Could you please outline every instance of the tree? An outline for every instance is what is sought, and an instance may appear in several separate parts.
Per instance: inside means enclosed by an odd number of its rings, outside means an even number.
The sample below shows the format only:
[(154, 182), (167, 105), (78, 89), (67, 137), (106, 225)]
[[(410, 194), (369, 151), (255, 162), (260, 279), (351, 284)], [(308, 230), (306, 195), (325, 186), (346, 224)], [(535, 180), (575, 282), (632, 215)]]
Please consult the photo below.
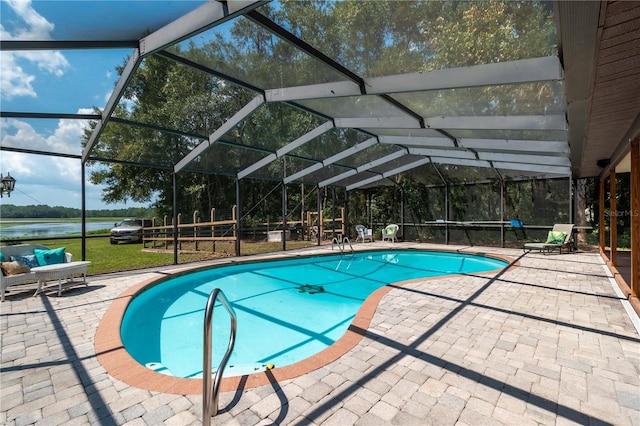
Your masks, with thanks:
[[(357, 74), (368, 77), (504, 61), (554, 54), (554, 27), (550, 11), (544, 2), (503, 2), (493, 1), (461, 2), (385, 1), (371, 2), (281, 1), (278, 7), (263, 5), (258, 11)], [(256, 93), (196, 68), (155, 55), (146, 58), (133, 77), (115, 114), (119, 118), (177, 130), (180, 134), (110, 122), (90, 155), (103, 166), (91, 172), (90, 181), (108, 186), (103, 198), (107, 202), (133, 200), (139, 202), (154, 200), (160, 213), (172, 212), (173, 166), (252, 99)], [(337, 116), (374, 116), (388, 104), (378, 98), (364, 97), (346, 97), (327, 108), (326, 100), (300, 101), (301, 109), (287, 104), (271, 103), (264, 105), (231, 130), (178, 174), (180, 209), (206, 211), (220, 203), (234, 204), (236, 173), (308, 132), (327, 120), (303, 110), (308, 107)], [(215, 29), (168, 49), (171, 54), (261, 88), (267, 89), (344, 80), (341, 75), (249, 19), (241, 18), (230, 22), (228, 31)], [(506, 87), (500, 86), (442, 91), (397, 97), (424, 116), (448, 114), (475, 115), (542, 113), (540, 108), (549, 108), (559, 101), (553, 84), (524, 84)], [(331, 131), (295, 150), (290, 157), (277, 159), (257, 172), (260, 177), (278, 181), (317, 161), (365, 140), (370, 135), (354, 129)], [(460, 166), (441, 166), (450, 182), (470, 182), (488, 174), (498, 179), (493, 171)], [(378, 145), (342, 160), (333, 167), (356, 167), (396, 148)], [(271, 191), (273, 181), (252, 181), (250, 191), (256, 202)], [(382, 189), (376, 196), (394, 206), (399, 200), (396, 189)], [(263, 214), (279, 215), (279, 204), (274, 201), (264, 205)], [(493, 200), (476, 198), (479, 204), (492, 206)], [(398, 181), (416, 179), (407, 172)], [(518, 137), (531, 137), (523, 132)]]

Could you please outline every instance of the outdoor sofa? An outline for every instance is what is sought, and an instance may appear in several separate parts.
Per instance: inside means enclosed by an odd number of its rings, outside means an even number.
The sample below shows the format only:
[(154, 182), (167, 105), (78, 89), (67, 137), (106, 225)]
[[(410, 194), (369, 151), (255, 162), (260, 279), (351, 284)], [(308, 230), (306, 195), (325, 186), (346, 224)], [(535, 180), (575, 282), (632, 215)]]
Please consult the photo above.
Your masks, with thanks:
[[(58, 295), (60, 295), (63, 289), (78, 284), (87, 285), (86, 280), (87, 269), (91, 262), (87, 261), (73, 261), (73, 255), (65, 251), (64, 247), (54, 249), (38, 244), (5, 245), (0, 248), (0, 301), (4, 301), (6, 293), (10, 291), (22, 291), (35, 289), (34, 297), (48, 287), (47, 282), (57, 280)], [(73, 280), (75, 275), (82, 275), (83, 280), (77, 282)]]

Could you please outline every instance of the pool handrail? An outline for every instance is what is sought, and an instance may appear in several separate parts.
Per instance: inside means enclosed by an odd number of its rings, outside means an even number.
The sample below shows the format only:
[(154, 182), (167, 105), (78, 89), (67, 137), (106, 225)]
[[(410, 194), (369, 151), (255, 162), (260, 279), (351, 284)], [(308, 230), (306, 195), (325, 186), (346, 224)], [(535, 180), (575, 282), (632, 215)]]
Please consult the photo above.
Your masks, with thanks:
[[(233, 349), (236, 337), (237, 321), (237, 317), (228, 300), (220, 288), (215, 288), (210, 294), (206, 306), (204, 320), (203, 353), (203, 417), (202, 422), (204, 426), (210, 426), (212, 416), (217, 415), (218, 409), (218, 399), (219, 391), (224, 369)], [(213, 387), (211, 385), (212, 351), (212, 323), (215, 303), (218, 298), (229, 313), (231, 320), (230, 335), (228, 347), (216, 372)]]
[(351, 243), (350, 242), (349, 238), (345, 236), (342, 240), (343, 250), (344, 250), (345, 243), (348, 243), (350, 247), (351, 253), (353, 253), (353, 247)]
[(348, 243), (350, 247), (351, 251), (352, 254), (353, 252), (353, 246), (352, 246), (348, 237), (344, 236), (341, 243), (339, 242), (337, 237), (334, 237), (332, 241), (332, 251), (335, 243), (335, 245), (337, 245), (340, 250), (341, 254), (344, 254), (345, 244), (346, 243)]

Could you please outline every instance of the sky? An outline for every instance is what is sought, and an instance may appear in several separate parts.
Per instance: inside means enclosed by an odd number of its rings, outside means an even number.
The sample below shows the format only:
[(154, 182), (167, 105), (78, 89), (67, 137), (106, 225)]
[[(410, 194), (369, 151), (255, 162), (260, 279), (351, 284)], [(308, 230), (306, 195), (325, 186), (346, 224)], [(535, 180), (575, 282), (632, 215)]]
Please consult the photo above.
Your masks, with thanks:
[[(1, 110), (6, 112), (93, 113), (94, 107), (104, 108), (118, 78), (116, 67), (123, 65), (133, 49), (101, 49), (96, 50), (40, 51), (0, 51), (0, 96)], [(135, 32), (159, 28), (167, 22), (195, 8), (201, 1), (166, 1), (154, 0), (122, 1), (0, 0), (0, 39), (5, 40), (94, 40), (104, 37), (112, 39), (138, 39), (144, 35)], [(2, 204), (59, 206), (81, 208), (82, 192), (81, 164), (78, 159), (0, 151), (0, 171), (5, 177), (8, 172), (16, 179), (15, 189), (11, 196), (0, 199), (0, 210)], [(82, 151), (82, 137), (87, 121), (64, 119), (30, 119), (0, 118), (0, 144), (4, 147), (17, 147), (79, 155)], [(85, 177), (86, 210), (117, 209), (127, 207), (148, 207), (150, 203), (128, 202), (108, 205), (101, 200), (103, 187), (89, 183), (90, 168), (86, 168)]]

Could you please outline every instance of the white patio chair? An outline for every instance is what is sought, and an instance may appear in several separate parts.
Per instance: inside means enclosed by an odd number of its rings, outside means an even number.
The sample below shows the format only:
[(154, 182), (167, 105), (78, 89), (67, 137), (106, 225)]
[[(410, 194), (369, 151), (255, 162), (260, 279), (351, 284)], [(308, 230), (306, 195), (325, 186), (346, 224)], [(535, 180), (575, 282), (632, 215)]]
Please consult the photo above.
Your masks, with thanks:
[(382, 232), (382, 241), (388, 240), (394, 242), (394, 244), (397, 240), (396, 236), (399, 229), (399, 226), (396, 224), (390, 224), (386, 226)]
[(373, 242), (373, 236), (372, 229), (368, 229), (363, 225), (360, 224), (355, 226), (355, 228), (358, 234), (356, 239), (355, 242), (361, 241), (362, 242), (369, 241)]

